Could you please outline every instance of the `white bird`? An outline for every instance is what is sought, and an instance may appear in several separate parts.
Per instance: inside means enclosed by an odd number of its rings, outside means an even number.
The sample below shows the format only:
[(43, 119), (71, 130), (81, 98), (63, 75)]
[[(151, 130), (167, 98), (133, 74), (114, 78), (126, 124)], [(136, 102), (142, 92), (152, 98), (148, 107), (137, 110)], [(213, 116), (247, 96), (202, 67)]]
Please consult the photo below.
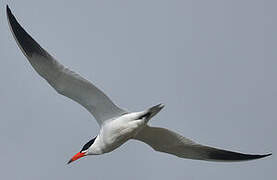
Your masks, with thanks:
[(211, 161), (239, 161), (256, 159), (265, 157), (272, 154), (257, 155), (245, 154), (224, 150), (202, 145), (194, 142), (173, 131), (163, 128), (147, 126), (148, 121), (160, 111), (165, 106), (160, 104), (141, 112), (128, 112), (120, 108), (116, 105), (100, 90), (87, 80), (65, 67), (47, 52), (25, 31), (17, 21), (8, 6), (6, 7), (9, 26), (18, 45), (33, 67), (37, 72), (41, 76), (59, 93), (77, 102), (88, 110), (94, 117), (100, 126), (100, 131), (98, 135), (83, 146), (80, 152), (73, 156), (68, 163), (70, 163), (84, 156), (91, 155), (98, 155), (112, 151), (127, 141), (133, 139), (141, 141), (151, 146), (154, 150), (171, 154), (183, 158)]

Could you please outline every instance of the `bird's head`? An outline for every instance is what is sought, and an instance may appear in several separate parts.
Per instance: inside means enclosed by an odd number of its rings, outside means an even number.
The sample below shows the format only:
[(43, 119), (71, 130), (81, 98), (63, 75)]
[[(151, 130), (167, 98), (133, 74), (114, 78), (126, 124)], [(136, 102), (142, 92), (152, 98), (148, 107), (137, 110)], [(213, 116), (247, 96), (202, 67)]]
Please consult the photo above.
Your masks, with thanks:
[(82, 147), (81, 151), (76, 154), (69, 160), (67, 164), (68, 164), (72, 162), (77, 160), (78, 159), (87, 155), (89, 155), (89, 150), (92, 146), (95, 141), (96, 137), (95, 137), (88, 142)]

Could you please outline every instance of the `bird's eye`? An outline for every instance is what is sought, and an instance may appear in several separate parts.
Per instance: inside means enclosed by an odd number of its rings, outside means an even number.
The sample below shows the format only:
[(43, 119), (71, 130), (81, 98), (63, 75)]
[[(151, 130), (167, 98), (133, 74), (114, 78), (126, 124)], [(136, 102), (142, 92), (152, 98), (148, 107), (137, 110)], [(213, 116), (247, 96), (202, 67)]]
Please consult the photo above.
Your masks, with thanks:
[(94, 142), (96, 138), (97, 137), (94, 138), (88, 142), (84, 145), (80, 152), (85, 152)]

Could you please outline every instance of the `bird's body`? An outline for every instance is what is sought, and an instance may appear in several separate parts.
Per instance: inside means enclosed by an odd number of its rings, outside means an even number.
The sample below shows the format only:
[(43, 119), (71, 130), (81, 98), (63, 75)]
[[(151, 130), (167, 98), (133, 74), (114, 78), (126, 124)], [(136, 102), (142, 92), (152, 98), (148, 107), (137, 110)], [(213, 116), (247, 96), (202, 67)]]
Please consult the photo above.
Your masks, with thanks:
[(147, 144), (157, 151), (171, 154), (183, 158), (212, 161), (236, 161), (249, 160), (263, 158), (272, 154), (258, 155), (244, 154), (215, 148), (199, 144), (192, 141), (173, 131), (163, 128), (149, 126), (147, 122), (165, 106), (161, 104), (154, 106), (144, 111), (136, 112), (129, 112), (119, 107), (114, 103), (100, 90), (90, 82), (76, 73), (70, 70), (61, 64), (38, 44), (21, 26), (17, 21), (7, 5), (7, 15), (10, 28), (15, 39), (18, 45), (33, 67), (37, 72), (41, 76), (60, 94), (72, 99), (87, 109), (94, 117), (100, 126), (100, 130), (98, 135), (83, 146), (82, 150), (71, 159), (69, 163), (87, 155), (98, 155), (112, 151), (120, 146), (130, 139), (138, 140)]
[[(147, 113), (157, 113), (164, 107), (161, 103), (159, 105), (152, 107), (152, 111), (151, 110), (143, 111), (139, 112), (127, 113), (117, 118), (108, 120), (104, 123), (101, 126), (99, 133), (94, 142), (94, 143), (91, 148), (88, 149), (88, 154), (101, 154), (105, 153), (110, 152), (117, 148), (123, 144), (130, 139), (135, 139), (137, 134), (147, 125), (147, 123), (150, 119), (150, 117), (146, 117)], [(153, 111), (154, 108), (155, 111)]]
[(117, 148), (127, 141), (135, 136), (145, 125), (145, 120), (141, 119), (137, 120), (131, 119), (127, 116), (130, 114), (127, 114), (114, 120), (112, 120), (108, 123), (105, 123), (101, 128), (97, 137), (95, 141), (96, 142), (95, 147), (93, 146), (88, 150), (88, 154), (95, 154), (95, 151), (96, 147), (100, 149), (96, 151), (101, 154), (105, 153), (110, 152)]

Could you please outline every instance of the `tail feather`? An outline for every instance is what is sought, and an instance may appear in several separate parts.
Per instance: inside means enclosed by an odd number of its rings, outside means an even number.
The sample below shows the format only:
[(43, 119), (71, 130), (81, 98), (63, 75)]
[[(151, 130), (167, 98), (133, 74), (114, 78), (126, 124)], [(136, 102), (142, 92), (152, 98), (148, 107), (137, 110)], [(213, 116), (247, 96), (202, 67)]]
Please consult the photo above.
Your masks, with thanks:
[(147, 110), (148, 111), (146, 115), (146, 118), (149, 120), (159, 112), (161, 111), (161, 109), (165, 106), (163, 104), (159, 104), (157, 105), (152, 107)]

